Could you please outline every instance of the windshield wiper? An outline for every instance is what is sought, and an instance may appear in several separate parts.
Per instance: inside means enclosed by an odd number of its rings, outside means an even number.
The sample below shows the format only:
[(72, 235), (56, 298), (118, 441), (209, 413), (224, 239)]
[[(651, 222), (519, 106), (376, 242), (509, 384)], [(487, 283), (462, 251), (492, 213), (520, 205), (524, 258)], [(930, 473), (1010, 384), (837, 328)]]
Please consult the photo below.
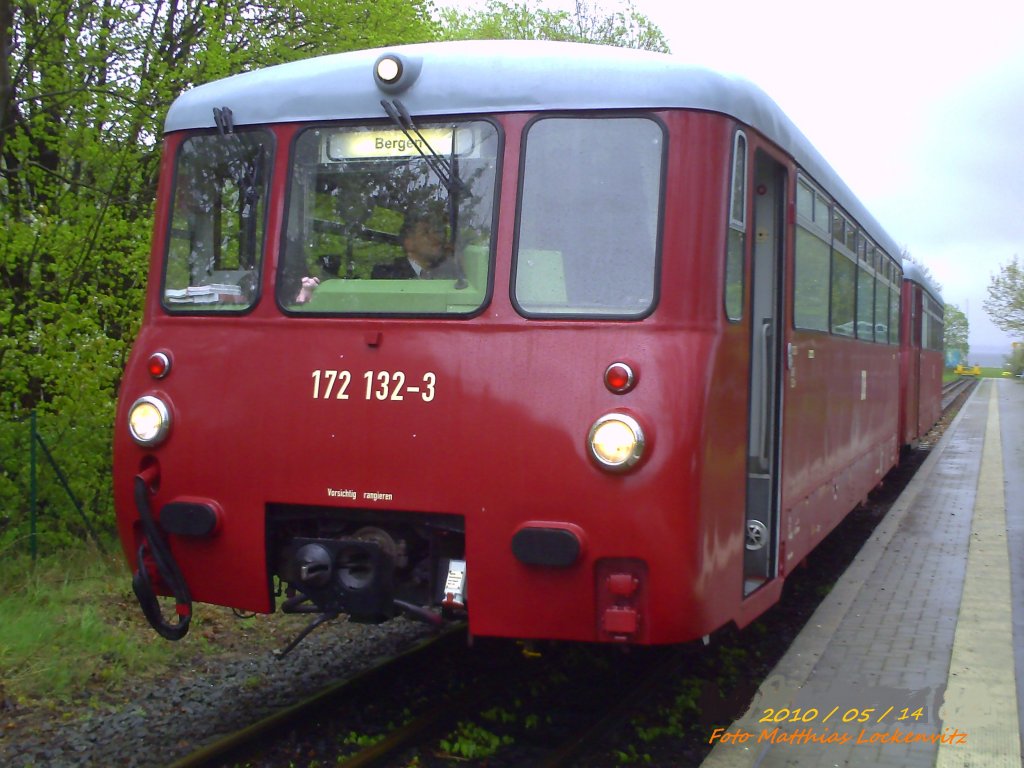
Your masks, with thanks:
[[(400, 100), (394, 99), (390, 102), (382, 99), (380, 103), (387, 115), (403, 133), (444, 186), (448, 193), (449, 226), (453, 246), (458, 225), (459, 195), (470, 192), (458, 175), (455, 151), (455, 134), (453, 129), (451, 152), (451, 160), (447, 159), (436, 152), (415, 124), (409, 112)], [(468, 282), (458, 254), (453, 252), (452, 259), (456, 272), (455, 289), (460, 290), (468, 287)]]
[(459, 194), (469, 192), (458, 175), (454, 161), (455, 144), (453, 135), (451, 161), (436, 152), (415, 124), (408, 110), (400, 100), (395, 99), (390, 102), (384, 99), (380, 102), (387, 115), (403, 133), (441, 182), (448, 192), (450, 197), (455, 197)]
[(254, 268), (257, 242), (257, 208), (263, 184), (262, 173), (263, 145), (251, 146), (235, 132), (231, 108), (226, 106), (221, 108), (213, 108), (214, 121), (219, 135), (223, 139), (231, 155), (226, 165), (232, 173), (239, 188), (240, 206), (239, 214), (243, 224), (240, 236), (240, 249), (246, 269)]

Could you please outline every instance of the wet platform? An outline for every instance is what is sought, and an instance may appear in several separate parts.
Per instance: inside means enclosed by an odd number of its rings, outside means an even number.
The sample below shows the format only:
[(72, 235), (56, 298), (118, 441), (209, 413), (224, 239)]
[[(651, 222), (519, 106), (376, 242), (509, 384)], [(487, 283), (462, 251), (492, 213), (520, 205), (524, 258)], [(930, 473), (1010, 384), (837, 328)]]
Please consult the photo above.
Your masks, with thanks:
[(982, 381), (906, 489), (759, 690), (746, 714), (726, 729), (707, 734), (715, 746), (701, 768), (831, 768), (843, 766), (1021, 768), (1021, 735), (1024, 731), (1024, 382), (1006, 379)]

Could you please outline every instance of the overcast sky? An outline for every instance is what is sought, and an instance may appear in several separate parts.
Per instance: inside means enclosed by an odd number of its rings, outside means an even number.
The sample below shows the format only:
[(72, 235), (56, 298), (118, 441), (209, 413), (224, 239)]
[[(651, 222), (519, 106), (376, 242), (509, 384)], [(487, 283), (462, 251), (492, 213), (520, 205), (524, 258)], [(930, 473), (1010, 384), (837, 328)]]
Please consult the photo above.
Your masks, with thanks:
[[(1024, 257), (1024, 143), (1018, 138), (1024, 128), (1024, 2), (1020, 0), (975, 0), (966, 3), (914, 0), (721, 0), (634, 0), (636, 7), (661, 28), (677, 58), (741, 75), (757, 83), (784, 109), (898, 243), (929, 268), (942, 287), (944, 299), (968, 313), (972, 350), (1008, 351), (1011, 339), (992, 325), (982, 307), (990, 277), (1016, 254)], [(572, 9), (575, 0), (540, 0), (544, 8)], [(437, 5), (480, 6), (483, 0), (437, 0)], [(605, 9), (619, 7), (615, 0), (599, 0)]]
[(861, 0), (844, 4), (830, 0), (735, 0), (719, 3), (660, 0), (636, 0), (636, 7), (654, 21), (667, 36), (674, 56), (737, 73), (757, 82), (785, 110), (899, 244), (928, 267), (943, 289), (944, 299), (969, 314), (972, 348), (992, 347), (1008, 351), (1010, 339), (991, 324), (982, 306), (991, 276), (1015, 255), (1024, 256), (1024, 146), (1018, 137), (1024, 123), (1024, 3), (1019, 0), (975, 0), (966, 4), (918, 0)]

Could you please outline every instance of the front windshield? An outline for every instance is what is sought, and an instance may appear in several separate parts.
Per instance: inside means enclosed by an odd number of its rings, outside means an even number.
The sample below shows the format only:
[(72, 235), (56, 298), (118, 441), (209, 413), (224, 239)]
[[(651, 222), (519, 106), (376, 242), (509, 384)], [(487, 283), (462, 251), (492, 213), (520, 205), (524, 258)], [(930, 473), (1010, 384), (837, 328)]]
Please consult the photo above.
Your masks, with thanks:
[[(289, 312), (319, 314), (402, 314), (437, 315), (473, 313), (483, 305), (489, 282), (491, 228), (499, 141), (496, 126), (486, 121), (427, 123), (420, 126), (421, 139), (391, 127), (321, 127), (304, 130), (295, 142), (277, 295), (279, 304)], [(442, 179), (433, 153), (452, 178)]]

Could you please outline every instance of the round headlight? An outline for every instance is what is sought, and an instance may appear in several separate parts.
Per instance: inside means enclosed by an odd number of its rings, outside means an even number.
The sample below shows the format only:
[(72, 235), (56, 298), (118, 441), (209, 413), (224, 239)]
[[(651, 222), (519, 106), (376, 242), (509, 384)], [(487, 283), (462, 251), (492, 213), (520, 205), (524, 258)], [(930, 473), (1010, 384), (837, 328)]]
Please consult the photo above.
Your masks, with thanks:
[(396, 94), (408, 90), (418, 78), (422, 67), (422, 58), (410, 55), (406, 52), (400, 54), (389, 52), (378, 57), (373, 66), (373, 78), (378, 88), (389, 94)]
[(128, 425), (132, 439), (137, 443), (145, 447), (152, 447), (161, 443), (166, 437), (170, 428), (170, 411), (164, 402), (158, 398), (151, 396), (140, 397), (131, 407), (128, 416)]
[(597, 419), (589, 431), (588, 444), (592, 457), (602, 468), (615, 471), (625, 470), (635, 465), (642, 457), (645, 446), (644, 432), (636, 419), (622, 413), (609, 413)]
[(376, 62), (375, 69), (377, 77), (385, 83), (393, 83), (397, 81), (402, 73), (402, 65), (400, 60), (394, 56), (384, 55)]

